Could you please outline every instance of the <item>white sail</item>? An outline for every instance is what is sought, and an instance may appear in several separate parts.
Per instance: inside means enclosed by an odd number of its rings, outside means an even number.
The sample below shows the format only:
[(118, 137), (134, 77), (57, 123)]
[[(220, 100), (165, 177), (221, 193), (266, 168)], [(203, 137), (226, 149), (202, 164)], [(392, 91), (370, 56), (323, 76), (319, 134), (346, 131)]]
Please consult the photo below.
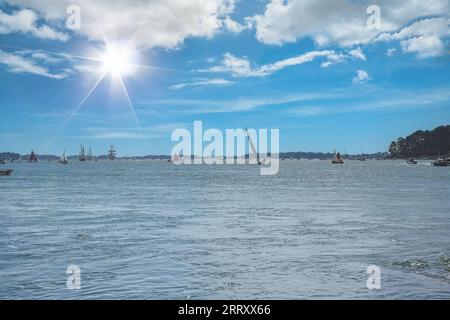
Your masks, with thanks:
[[(261, 162), (259, 157), (259, 153), (258, 153), (254, 144), (251, 138), (247, 128), (246, 127), (246, 131), (250, 146), (252, 150), (252, 154), (255, 154), (257, 159), (257, 162), (260, 166)], [(250, 159), (250, 154), (249, 156), (249, 161)]]
[(60, 158), (61, 161), (66, 161), (67, 159), (65, 153), (65, 149), (61, 157)]
[(65, 153), (65, 149), (64, 151), (60, 158), (59, 163), (63, 164), (67, 164), (68, 162), (68, 160)]

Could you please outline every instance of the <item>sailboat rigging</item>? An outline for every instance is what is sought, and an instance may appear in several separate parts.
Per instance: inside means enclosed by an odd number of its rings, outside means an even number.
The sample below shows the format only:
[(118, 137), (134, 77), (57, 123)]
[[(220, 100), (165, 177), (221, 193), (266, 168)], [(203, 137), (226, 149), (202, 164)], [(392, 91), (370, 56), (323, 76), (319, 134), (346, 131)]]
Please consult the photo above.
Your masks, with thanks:
[(83, 145), (81, 145), (81, 147), (79, 155), (79, 161), (86, 161), (86, 159), (85, 150)]
[(108, 152), (108, 156), (109, 160), (115, 160), (116, 158), (116, 151), (114, 150), (114, 146), (112, 145), (111, 144), (110, 149)]
[(92, 151), (91, 147), (89, 146), (87, 158), (88, 161), (92, 161), (93, 160)]
[(333, 163), (331, 164), (343, 164), (344, 162), (342, 158), (340, 153), (335, 151), (333, 152), (335, 153), (334, 157), (331, 162)]
[(62, 164), (67, 164), (68, 162), (68, 160), (65, 153), (65, 149), (62, 155), (59, 160), (59, 163)]
[[(252, 150), (252, 154), (256, 154), (256, 158), (258, 166), (259, 165), (263, 164), (262, 163), (260, 159), (259, 154), (257, 151), (255, 146), (250, 136), (247, 128), (246, 127), (246, 131), (250, 146)], [(249, 161), (250, 159), (250, 153), (249, 155)]]

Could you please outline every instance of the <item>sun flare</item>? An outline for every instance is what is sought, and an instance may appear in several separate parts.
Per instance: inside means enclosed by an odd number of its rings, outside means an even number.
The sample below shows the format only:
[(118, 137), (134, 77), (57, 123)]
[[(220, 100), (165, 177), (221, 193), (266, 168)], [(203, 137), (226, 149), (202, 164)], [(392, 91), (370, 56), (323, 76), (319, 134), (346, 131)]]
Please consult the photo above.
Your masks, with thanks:
[(133, 52), (124, 48), (118, 48), (115, 46), (108, 46), (105, 51), (100, 58), (102, 64), (101, 68), (102, 73), (106, 74), (110, 74), (113, 78), (121, 78), (124, 76), (128, 76), (132, 74), (134, 70), (133, 57)]

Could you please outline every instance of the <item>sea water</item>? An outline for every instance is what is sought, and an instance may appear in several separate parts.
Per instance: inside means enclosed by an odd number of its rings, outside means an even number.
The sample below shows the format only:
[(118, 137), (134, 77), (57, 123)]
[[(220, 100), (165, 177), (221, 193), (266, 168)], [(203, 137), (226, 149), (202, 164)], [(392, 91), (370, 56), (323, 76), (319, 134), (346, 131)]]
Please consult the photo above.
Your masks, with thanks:
[[(0, 177), (0, 299), (312, 299), (316, 298), (389, 299), (450, 299), (450, 168), (434, 167), (425, 161), (411, 166), (401, 161), (346, 161), (344, 165), (331, 165), (330, 161), (310, 160), (281, 160), (279, 173), (274, 176), (261, 176), (257, 165), (174, 165), (161, 160), (131, 161), (110, 161), (86, 162), (71, 161), (68, 165), (42, 161), (36, 164), (16, 163), (6, 165), (15, 170), (11, 177)], [(380, 267), (380, 289), (369, 289), (367, 268), (372, 265)], [(74, 289), (67, 285), (69, 264), (80, 267), (80, 289)]]

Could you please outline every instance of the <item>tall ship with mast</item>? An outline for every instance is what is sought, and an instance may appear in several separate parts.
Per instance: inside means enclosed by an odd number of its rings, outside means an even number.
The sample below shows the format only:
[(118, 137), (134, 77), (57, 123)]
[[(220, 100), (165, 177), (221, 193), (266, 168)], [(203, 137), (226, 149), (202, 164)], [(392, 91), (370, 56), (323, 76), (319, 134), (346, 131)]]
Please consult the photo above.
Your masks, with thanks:
[(79, 161), (86, 161), (86, 158), (85, 149), (83, 145), (81, 145), (81, 147), (79, 155)]
[(112, 145), (111, 144), (110, 149), (108, 152), (108, 159), (111, 160), (115, 160), (116, 158), (116, 151), (114, 150), (114, 146)]

